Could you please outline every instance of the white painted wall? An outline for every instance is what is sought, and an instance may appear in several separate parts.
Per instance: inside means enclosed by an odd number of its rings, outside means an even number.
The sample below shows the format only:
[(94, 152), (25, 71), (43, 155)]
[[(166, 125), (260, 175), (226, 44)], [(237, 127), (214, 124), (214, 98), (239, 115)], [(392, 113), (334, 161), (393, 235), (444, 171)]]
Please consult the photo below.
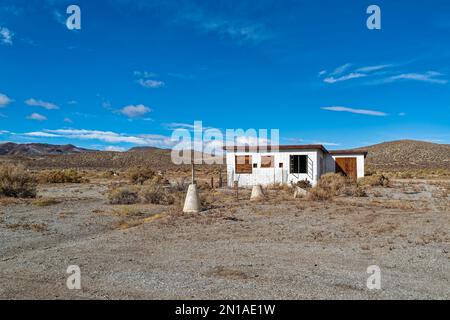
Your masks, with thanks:
[[(321, 175), (330, 172), (335, 173), (335, 158), (357, 158), (357, 178), (364, 178), (364, 163), (365, 159), (364, 154), (347, 155), (343, 154), (342, 155), (336, 154), (331, 155), (319, 150), (311, 149), (313, 150), (281, 150), (278, 152), (232, 152), (228, 151), (226, 155), (228, 187), (233, 187), (234, 181), (238, 181), (240, 187), (248, 187), (259, 184), (264, 185), (270, 185), (276, 183), (290, 184), (301, 180), (308, 179), (312, 185), (316, 184)], [(312, 162), (312, 177), (307, 174), (289, 174), (290, 160), (290, 155), (307, 155)], [(252, 156), (252, 164), (257, 163), (257, 168), (253, 168), (252, 174), (235, 174), (235, 156), (243, 156), (248, 155)], [(274, 168), (261, 168), (261, 156), (274, 156)], [(283, 163), (283, 168), (279, 168), (279, 163)], [(323, 167), (321, 164), (321, 158), (323, 161)]]
[[(264, 152), (260, 153), (256, 152), (227, 152), (226, 158), (227, 164), (228, 186), (233, 186), (234, 181), (238, 181), (240, 186), (251, 186), (259, 184), (264, 185), (270, 185), (276, 183), (290, 184), (301, 180), (308, 179), (312, 185), (315, 185), (321, 173), (320, 168), (320, 161), (319, 154), (323, 157), (321, 150), (281, 150), (278, 152)], [(312, 175), (304, 174), (289, 174), (290, 160), (290, 155), (307, 155), (312, 162)], [(252, 156), (252, 163), (256, 163), (259, 168), (253, 168), (253, 174), (235, 174), (235, 156), (243, 156), (248, 155)], [(274, 168), (261, 168), (261, 156), (274, 156)], [(279, 168), (279, 163), (283, 163), (283, 168)], [(309, 166), (311, 163), (309, 160)]]

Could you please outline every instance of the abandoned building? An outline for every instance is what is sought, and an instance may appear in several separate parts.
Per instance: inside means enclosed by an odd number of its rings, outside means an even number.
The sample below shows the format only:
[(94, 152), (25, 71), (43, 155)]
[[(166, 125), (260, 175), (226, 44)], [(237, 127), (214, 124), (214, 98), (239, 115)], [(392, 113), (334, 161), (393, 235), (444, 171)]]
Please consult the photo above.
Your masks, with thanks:
[(368, 152), (362, 151), (345, 150), (337, 151), (329, 151), (322, 145), (282, 145), (278, 146), (268, 146), (264, 148), (252, 147), (244, 147), (228, 146), (224, 148), (226, 150), (227, 176), (228, 185), (231, 187), (237, 182), (239, 186), (267, 185), (276, 184), (288, 184), (307, 179), (312, 185), (316, 184), (322, 174), (331, 172), (341, 173), (354, 179), (360, 178), (364, 176), (364, 163)]

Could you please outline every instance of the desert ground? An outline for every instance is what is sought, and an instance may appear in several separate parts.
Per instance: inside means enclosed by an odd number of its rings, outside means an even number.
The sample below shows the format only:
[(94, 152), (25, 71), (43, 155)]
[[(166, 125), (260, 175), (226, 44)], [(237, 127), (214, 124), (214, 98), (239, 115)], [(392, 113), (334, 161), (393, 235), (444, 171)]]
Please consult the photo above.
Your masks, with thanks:
[[(367, 188), (364, 196), (342, 195), (325, 200), (295, 199), (290, 188), (267, 188), (265, 201), (249, 202), (250, 190), (240, 189), (237, 198), (234, 190), (226, 188), (200, 188), (205, 210), (198, 214), (183, 214), (181, 209), (182, 197), (169, 205), (145, 204), (112, 204), (108, 199), (108, 189), (115, 183), (124, 183), (121, 177), (109, 178), (99, 176), (82, 183), (39, 184), (36, 199), (0, 198), (0, 299), (450, 299), (450, 179), (392, 179), (389, 186), (374, 186)], [(69, 290), (66, 285), (68, 265), (79, 265), (81, 272), (81, 290)], [(375, 264), (381, 268), (381, 290), (368, 290), (366, 268)]]

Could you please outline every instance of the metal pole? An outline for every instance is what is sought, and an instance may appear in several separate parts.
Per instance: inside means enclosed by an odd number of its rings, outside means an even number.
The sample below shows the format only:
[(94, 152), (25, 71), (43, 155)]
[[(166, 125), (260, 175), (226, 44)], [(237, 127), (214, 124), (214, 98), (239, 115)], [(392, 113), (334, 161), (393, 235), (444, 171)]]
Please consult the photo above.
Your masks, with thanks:
[(192, 161), (192, 168), (191, 166), (192, 173), (191, 171), (192, 177), (192, 184), (195, 184), (195, 171), (194, 164)]

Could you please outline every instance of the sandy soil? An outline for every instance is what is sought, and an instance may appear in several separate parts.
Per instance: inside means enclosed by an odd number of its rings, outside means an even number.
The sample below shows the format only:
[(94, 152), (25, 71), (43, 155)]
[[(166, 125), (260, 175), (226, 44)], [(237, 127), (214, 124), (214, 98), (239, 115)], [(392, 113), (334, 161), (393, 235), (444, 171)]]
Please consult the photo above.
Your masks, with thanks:
[[(104, 194), (107, 186), (103, 183), (72, 185), (47, 185), (40, 188), (39, 196), (56, 200), (52, 205), (40, 206), (29, 201), (3, 200), (0, 207), (0, 299), (50, 299), (59, 298), (130, 299), (415, 299), (450, 299), (450, 203), (448, 181), (397, 181), (392, 188), (373, 188), (365, 198), (341, 197), (325, 202), (315, 202), (278, 196), (278, 191), (270, 191), (268, 201), (250, 204), (247, 191), (241, 191), (239, 200), (234, 199), (231, 190), (215, 190), (211, 209), (197, 215), (182, 215), (178, 208), (152, 205), (132, 206), (114, 206), (107, 204)], [(366, 288), (367, 268), (370, 264), (381, 267), (382, 290), (370, 290)], [(82, 290), (69, 290), (66, 286), (68, 265), (80, 265)]]

